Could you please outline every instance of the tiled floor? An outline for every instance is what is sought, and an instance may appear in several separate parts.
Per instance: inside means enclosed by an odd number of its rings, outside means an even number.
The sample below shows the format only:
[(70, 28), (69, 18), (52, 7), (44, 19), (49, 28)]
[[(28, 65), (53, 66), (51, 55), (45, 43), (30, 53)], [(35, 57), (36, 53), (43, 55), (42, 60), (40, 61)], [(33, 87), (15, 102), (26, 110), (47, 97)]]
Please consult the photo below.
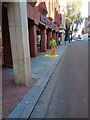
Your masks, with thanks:
[(3, 118), (7, 118), (6, 117), (13, 109), (17, 104), (24, 96), (32, 87), (36, 82), (38, 80), (33, 78), (32, 79), (29, 84), (28, 86), (19, 86), (14, 83), (14, 78), (13, 74), (9, 74), (11, 71), (12, 73), (12, 68), (3, 68), (2, 71), (2, 80), (3, 90), (2, 88), (3, 97), (2, 95), (3, 99), (2, 98), (3, 101), (2, 106), (2, 110)]

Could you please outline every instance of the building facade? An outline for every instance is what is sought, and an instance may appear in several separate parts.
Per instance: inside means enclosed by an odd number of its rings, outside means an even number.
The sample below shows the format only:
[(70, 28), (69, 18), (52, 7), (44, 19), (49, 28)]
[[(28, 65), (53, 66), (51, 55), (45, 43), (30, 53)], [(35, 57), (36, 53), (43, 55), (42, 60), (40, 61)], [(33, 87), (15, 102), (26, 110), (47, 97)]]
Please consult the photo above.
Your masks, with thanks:
[(60, 6), (60, 12), (61, 18), (60, 16), (61, 21), (60, 19), (61, 23), (60, 24), (60, 37), (63, 44), (65, 39), (66, 23), (66, 19), (67, 9), (66, 5), (67, 7), (67, 1), (65, 0), (59, 0)]
[(49, 47), (50, 38), (53, 37), (56, 41), (58, 46), (59, 27), (60, 23), (60, 13), (59, 4), (58, 0), (52, 0), (52, 2), (48, 0), (44, 1), (36, 0), (38, 1), (32, 2), (16, 2), (6, 3), (2, 3), (2, 14), (2, 34), (3, 58), (3, 65), (12, 66), (13, 66), (15, 79), (16, 84), (27, 85), (31, 79), (31, 66), (30, 57), (36, 57), (40, 51), (43, 52), (50, 48)]
[(89, 39), (90, 41), (90, 0), (88, 3), (88, 15), (85, 19), (84, 17), (84, 27), (82, 31), (83, 37), (83, 39)]
[(88, 3), (88, 38), (90, 41), (90, 0)]
[(84, 32), (87, 33), (88, 33), (88, 18), (85, 18), (85, 25)]
[(65, 37), (66, 24), (65, 14), (61, 14), (61, 18), (60, 31), (60, 35), (62, 43), (64, 43)]

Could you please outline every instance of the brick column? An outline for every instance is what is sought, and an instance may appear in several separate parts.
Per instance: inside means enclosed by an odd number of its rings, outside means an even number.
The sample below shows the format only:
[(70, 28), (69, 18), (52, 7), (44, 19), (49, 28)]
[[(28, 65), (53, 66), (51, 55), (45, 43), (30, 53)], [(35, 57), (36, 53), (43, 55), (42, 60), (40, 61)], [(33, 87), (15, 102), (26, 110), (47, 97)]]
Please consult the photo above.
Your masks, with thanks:
[(44, 52), (46, 51), (46, 28), (44, 26), (41, 30), (41, 51)]
[(53, 39), (57, 40), (56, 39), (56, 32), (54, 30), (52, 35)]
[(30, 57), (29, 46), (28, 31), (27, 14), (27, 2), (11, 2), (9, 3), (8, 4), (8, 12), (9, 28), (10, 32), (11, 48), (12, 52), (13, 66), (14, 71), (15, 83), (19, 85), (27, 85), (31, 79), (31, 68)]
[(49, 46), (47, 46), (49, 50), (50, 46), (49, 45), (50, 42), (50, 38), (52, 37), (52, 30), (50, 30), (52, 29), (48, 30), (48, 34), (47, 43), (48, 41), (47, 45)]
[(36, 57), (37, 55), (37, 40), (36, 36), (37, 38), (36, 33), (36, 26), (37, 25), (33, 24), (29, 26), (29, 39), (30, 53), (31, 57)]
[(56, 39), (57, 45), (59, 45), (58, 38), (58, 31), (56, 34)]

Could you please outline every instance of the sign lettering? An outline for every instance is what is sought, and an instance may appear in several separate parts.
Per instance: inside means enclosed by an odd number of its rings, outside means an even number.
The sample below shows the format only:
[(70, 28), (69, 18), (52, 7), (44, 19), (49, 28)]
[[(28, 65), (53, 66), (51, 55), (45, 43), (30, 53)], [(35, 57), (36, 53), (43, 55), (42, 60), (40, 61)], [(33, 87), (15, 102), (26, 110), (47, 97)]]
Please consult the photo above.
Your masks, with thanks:
[(49, 20), (44, 17), (45, 16), (40, 15), (40, 21), (51, 28), (55, 30), (56, 30), (56, 25), (54, 24)]

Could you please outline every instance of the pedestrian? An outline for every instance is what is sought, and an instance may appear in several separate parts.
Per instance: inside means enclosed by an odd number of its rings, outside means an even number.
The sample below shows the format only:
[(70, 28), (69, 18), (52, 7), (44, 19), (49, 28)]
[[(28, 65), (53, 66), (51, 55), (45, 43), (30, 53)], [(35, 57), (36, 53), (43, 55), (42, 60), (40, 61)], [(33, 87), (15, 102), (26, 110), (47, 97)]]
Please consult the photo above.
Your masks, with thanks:
[(58, 38), (59, 46), (61, 44), (60, 41), (61, 43), (61, 38), (60, 37)]
[(54, 55), (56, 54), (56, 47), (57, 43), (56, 45), (56, 40), (55, 40), (52, 38), (50, 38), (50, 44), (51, 50), (51, 54)]
[(65, 44), (66, 46), (67, 37), (66, 35), (64, 40)]
[(68, 41), (70, 44), (70, 37), (68, 35)]

